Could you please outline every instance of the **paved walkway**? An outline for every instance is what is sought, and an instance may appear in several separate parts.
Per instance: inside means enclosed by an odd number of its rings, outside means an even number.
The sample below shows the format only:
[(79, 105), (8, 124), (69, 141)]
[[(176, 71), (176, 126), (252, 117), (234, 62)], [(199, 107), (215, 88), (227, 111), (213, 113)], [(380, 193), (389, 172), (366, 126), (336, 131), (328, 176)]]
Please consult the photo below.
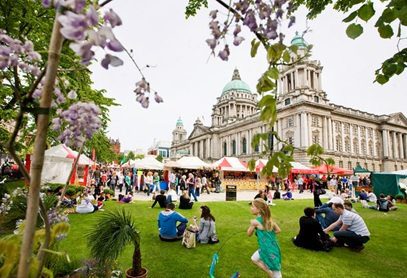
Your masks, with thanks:
[[(208, 194), (206, 193), (202, 194), (198, 197), (198, 201), (201, 202), (224, 201), (226, 200), (226, 194), (227, 193), (224, 192), (220, 193), (212, 193)], [(258, 191), (251, 191), (238, 191), (237, 194), (237, 201), (248, 201), (253, 200), (254, 196), (259, 192)], [(313, 199), (313, 194), (308, 191), (304, 191), (303, 193), (293, 192), (293, 199)], [(152, 200), (152, 195), (148, 196), (144, 193), (137, 193), (133, 195), (133, 199), (135, 200), (139, 200), (148, 201)], [(319, 197), (324, 198), (328, 198), (328, 196), (326, 195), (322, 195)], [(118, 196), (119, 192), (120, 191), (116, 190), (116, 196)]]

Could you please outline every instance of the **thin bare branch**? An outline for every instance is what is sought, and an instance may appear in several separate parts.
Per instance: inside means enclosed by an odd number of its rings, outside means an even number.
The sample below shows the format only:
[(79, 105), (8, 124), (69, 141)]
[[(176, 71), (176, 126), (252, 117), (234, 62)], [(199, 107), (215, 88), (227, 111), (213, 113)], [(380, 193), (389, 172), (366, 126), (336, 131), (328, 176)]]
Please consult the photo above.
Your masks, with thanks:
[(65, 195), (66, 190), (69, 184), (71, 177), (73, 173), (76, 168), (77, 165), (80, 158), (81, 153), (82, 154), (85, 143), (83, 143), (83, 144), (80, 148), (78, 152), (78, 154), (73, 164), (70, 172), (66, 182), (63, 188), (62, 189), (60, 198), (58, 201), (56, 208), (58, 209), (60, 206), (62, 202)]
[(102, 7), (113, 1), (114, 0), (106, 0), (102, 2), (99, 6)]

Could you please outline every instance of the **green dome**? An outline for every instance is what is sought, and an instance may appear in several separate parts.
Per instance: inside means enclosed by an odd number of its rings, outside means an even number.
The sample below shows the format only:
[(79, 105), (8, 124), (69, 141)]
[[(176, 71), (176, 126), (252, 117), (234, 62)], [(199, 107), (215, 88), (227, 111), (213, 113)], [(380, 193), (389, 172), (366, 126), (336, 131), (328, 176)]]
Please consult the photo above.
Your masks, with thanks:
[(308, 46), (303, 37), (298, 34), (298, 33), (297, 31), (294, 37), (291, 41), (291, 45), (295, 45), (299, 47), (297, 48), (306, 48)]
[(222, 95), (230, 91), (237, 91), (241, 92), (248, 93), (250, 94), (251, 92), (250, 88), (247, 83), (243, 82), (240, 77), (239, 71), (236, 69), (235, 68), (234, 73), (232, 79), (232, 81), (231, 81), (225, 85), (222, 91)]
[(183, 126), (183, 122), (181, 118), (179, 118), (176, 123), (176, 126)]

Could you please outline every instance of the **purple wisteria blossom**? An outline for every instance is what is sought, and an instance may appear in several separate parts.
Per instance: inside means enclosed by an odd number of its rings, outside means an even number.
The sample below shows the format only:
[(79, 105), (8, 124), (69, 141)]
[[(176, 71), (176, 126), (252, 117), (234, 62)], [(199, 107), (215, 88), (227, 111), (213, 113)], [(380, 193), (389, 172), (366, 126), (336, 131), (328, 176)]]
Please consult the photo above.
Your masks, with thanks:
[(79, 102), (71, 105), (68, 109), (63, 111), (58, 109), (58, 118), (53, 119), (52, 124), (52, 129), (58, 131), (62, 131), (59, 137), (60, 141), (68, 145), (79, 147), (83, 144), (86, 139), (90, 139), (96, 131), (98, 131), (101, 126), (101, 121), (99, 117), (101, 113), (99, 107), (92, 103)]
[(4, 30), (0, 29), (0, 70), (3, 70), (9, 67), (18, 67), (22, 72), (36, 76), (39, 76), (41, 72), (38, 65), (41, 63), (41, 57), (39, 53), (34, 50), (33, 43), (27, 40), (23, 44), (20, 40), (14, 39), (7, 35)]
[(115, 56), (108, 54), (107, 53), (101, 63), (102, 66), (106, 69), (108, 69), (110, 65), (114, 67), (120, 66), (123, 65), (123, 61), (119, 58)]
[(160, 96), (159, 96), (157, 92), (154, 92), (154, 98), (157, 103), (162, 103), (163, 102), (163, 98)]

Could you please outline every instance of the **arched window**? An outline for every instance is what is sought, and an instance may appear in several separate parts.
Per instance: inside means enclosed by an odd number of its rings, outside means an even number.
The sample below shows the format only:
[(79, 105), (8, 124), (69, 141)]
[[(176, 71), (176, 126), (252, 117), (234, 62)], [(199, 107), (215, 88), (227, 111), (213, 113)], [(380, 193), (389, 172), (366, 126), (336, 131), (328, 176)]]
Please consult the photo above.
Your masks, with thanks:
[(247, 152), (247, 142), (246, 138), (243, 138), (242, 141), (242, 154), (246, 154)]
[(223, 144), (223, 156), (227, 156), (227, 144), (225, 141)]
[(363, 155), (366, 155), (367, 151), (366, 144), (366, 140), (364, 139), (362, 139), (361, 144), (361, 150)]
[(232, 140), (232, 155), (236, 155), (236, 140)]

